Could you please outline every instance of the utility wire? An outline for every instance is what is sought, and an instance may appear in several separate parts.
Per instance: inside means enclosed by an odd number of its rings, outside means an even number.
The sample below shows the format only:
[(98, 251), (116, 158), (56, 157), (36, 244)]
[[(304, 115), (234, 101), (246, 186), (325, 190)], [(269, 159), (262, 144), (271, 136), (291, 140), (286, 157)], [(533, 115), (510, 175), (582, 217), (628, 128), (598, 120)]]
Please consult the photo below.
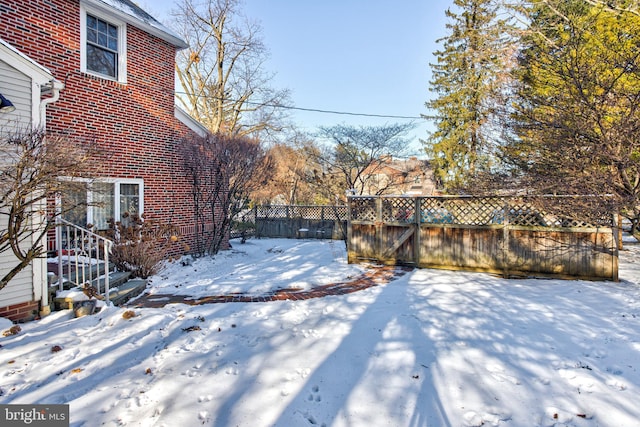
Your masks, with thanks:
[[(269, 107), (310, 112), (314, 112), (326, 114), (343, 115), (366, 117), (368, 117), (414, 120), (422, 119), (425, 117), (417, 116), (391, 115), (383, 114), (362, 113), (320, 109), (314, 108), (305, 108), (279, 104), (265, 103), (246, 101), (247, 104), (265, 106)], [(198, 97), (215, 99), (215, 97), (208, 97), (205, 95), (200, 95)], [(187, 92), (180, 92), (176, 91), (175, 93), (178, 94), (187, 95)], [(235, 102), (235, 100), (227, 99), (230, 101)]]
[(406, 119), (413, 120), (420, 119), (423, 117), (413, 116), (391, 115), (365, 113), (347, 112), (330, 110), (326, 110), (311, 108), (306, 108), (290, 106), (272, 105), (275, 107), (286, 109), (313, 112), (323, 113), (328, 114), (345, 115), (356, 116), (368, 117), (387, 118), (402, 119)]

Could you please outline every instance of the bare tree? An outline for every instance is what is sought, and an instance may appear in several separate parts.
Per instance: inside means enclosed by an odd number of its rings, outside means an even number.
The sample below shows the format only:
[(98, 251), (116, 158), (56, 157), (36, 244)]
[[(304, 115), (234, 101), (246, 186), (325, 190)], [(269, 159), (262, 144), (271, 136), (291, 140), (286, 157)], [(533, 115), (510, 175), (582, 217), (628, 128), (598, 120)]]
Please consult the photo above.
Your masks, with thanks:
[(293, 132), (283, 133), (280, 142), (274, 144), (267, 149), (267, 154), (271, 157), (273, 166), (271, 175), (266, 184), (258, 187), (251, 194), (251, 200), (256, 203), (269, 204), (275, 203), (292, 205), (301, 204), (324, 204), (328, 201), (320, 197), (315, 185), (314, 172), (319, 169), (312, 156), (308, 156), (308, 151), (315, 151), (312, 147), (316, 147), (315, 141), (303, 132), (294, 129)]
[(34, 260), (47, 254), (45, 244), (47, 233), (56, 225), (56, 217), (63, 213), (49, 209), (46, 202), (51, 196), (71, 191), (77, 184), (71, 179), (61, 181), (60, 176), (72, 178), (80, 176), (87, 170), (97, 152), (92, 141), (85, 142), (47, 135), (41, 131), (21, 131), (0, 137), (0, 214), (2, 218), (0, 232), (0, 252), (11, 251), (17, 260), (17, 264), (0, 278), (0, 289), (4, 288), (11, 280)]
[(211, 132), (242, 136), (262, 134), (280, 129), (284, 111), (281, 106), (287, 104), (288, 91), (272, 89), (269, 84), (273, 76), (264, 71), (264, 65), (268, 55), (260, 36), (261, 27), (242, 15), (238, 0), (208, 0), (204, 4), (191, 0), (183, 0), (177, 11), (173, 12), (178, 31), (191, 48), (178, 52), (176, 68), (178, 79), (185, 92), (178, 100), (190, 114), (206, 126)]
[(362, 126), (358, 127), (343, 125), (338, 125), (330, 127), (321, 127), (318, 136), (329, 141), (328, 145), (317, 151), (310, 150), (308, 155), (316, 160), (323, 169), (319, 174), (318, 179), (323, 187), (334, 191), (338, 190), (336, 196), (343, 196), (347, 190), (352, 190), (361, 195), (368, 186), (368, 180), (384, 167), (387, 155), (401, 156), (407, 148), (407, 142), (404, 138), (407, 132), (416, 126), (411, 123), (406, 124), (395, 124), (380, 126)]
[(194, 220), (197, 232), (196, 251), (197, 255), (214, 254), (220, 250), (229, 235), (233, 217), (243, 208), (248, 195), (256, 185), (264, 183), (270, 167), (269, 158), (265, 153), (258, 141), (245, 137), (233, 137), (217, 135), (206, 138), (195, 137), (184, 141), (181, 145), (182, 167), (191, 185), (191, 193), (195, 210)]

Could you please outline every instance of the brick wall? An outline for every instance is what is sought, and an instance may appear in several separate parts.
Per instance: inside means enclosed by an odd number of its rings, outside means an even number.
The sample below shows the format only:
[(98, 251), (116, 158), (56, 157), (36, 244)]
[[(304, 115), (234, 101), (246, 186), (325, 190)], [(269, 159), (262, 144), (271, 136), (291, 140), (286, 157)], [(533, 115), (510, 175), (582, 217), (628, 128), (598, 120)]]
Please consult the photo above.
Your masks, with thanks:
[(39, 309), (40, 305), (39, 301), (31, 301), (0, 308), (0, 317), (8, 318), (10, 320), (16, 322), (20, 322), (29, 321), (34, 319), (38, 317)]
[[(54, 76), (65, 84), (59, 100), (47, 107), (47, 131), (96, 141), (109, 159), (92, 175), (114, 178), (135, 178), (144, 180), (144, 210), (147, 217), (173, 224), (187, 232), (193, 225), (193, 210), (190, 201), (188, 182), (182, 176), (176, 148), (181, 138), (193, 132), (174, 117), (174, 70), (176, 47), (131, 25), (127, 25), (127, 84), (122, 84), (80, 72), (80, 8), (78, 0), (32, 0), (28, 1), (2, 0), (0, 7), (0, 37), (51, 71)], [(193, 247), (193, 237), (185, 234), (182, 241)]]

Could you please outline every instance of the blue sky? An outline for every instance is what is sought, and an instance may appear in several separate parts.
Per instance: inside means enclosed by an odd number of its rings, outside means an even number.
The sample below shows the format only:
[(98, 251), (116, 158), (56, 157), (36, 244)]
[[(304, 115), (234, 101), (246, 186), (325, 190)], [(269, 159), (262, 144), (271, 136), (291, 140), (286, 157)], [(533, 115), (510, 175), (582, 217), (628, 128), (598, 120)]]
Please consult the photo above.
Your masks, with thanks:
[[(444, 10), (452, 4), (451, 0), (244, 0), (243, 10), (247, 16), (259, 22), (263, 31), (263, 40), (270, 53), (267, 71), (276, 73), (272, 86), (279, 88), (289, 88), (294, 107), (371, 115), (417, 117), (428, 112), (423, 104), (429, 99), (430, 62), (434, 62), (433, 52), (438, 48), (436, 40), (446, 35)], [(383, 125), (397, 122), (404, 123), (407, 119), (336, 114), (291, 110), (291, 119), (303, 130), (313, 132), (320, 126), (331, 126), (336, 124), (361, 125)], [(143, 0), (140, 5), (161, 21), (170, 25), (168, 13), (174, 6), (174, 0), (151, 1)], [(424, 119), (416, 119), (418, 126), (410, 135), (412, 154), (421, 154), (422, 147), (418, 139), (424, 139), (430, 126)]]

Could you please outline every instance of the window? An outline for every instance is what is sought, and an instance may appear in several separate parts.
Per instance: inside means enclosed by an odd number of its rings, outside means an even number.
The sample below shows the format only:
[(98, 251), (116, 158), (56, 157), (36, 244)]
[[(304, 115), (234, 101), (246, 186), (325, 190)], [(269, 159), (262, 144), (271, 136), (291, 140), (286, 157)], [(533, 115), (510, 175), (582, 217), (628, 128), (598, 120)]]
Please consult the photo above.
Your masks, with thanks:
[(115, 215), (115, 191), (116, 187), (114, 183), (94, 182), (91, 186), (90, 198), (91, 217), (88, 222), (95, 225), (97, 229), (101, 230), (108, 228), (108, 221), (113, 218), (118, 218), (120, 217)]
[(87, 19), (86, 23), (87, 27), (87, 40), (86, 45), (87, 55), (86, 66), (88, 70), (116, 78), (118, 67), (118, 31), (117, 27), (91, 15), (86, 15)]
[(102, 16), (97, 12), (82, 6), (81, 11), (81, 68), (83, 72), (97, 75), (124, 83), (126, 82), (126, 25), (113, 18)]
[(108, 181), (100, 181), (88, 182), (74, 189), (72, 193), (63, 195), (62, 202), (63, 217), (74, 224), (84, 227), (88, 224), (94, 225), (96, 229), (101, 230), (107, 229), (109, 220), (113, 218), (122, 222), (127, 222), (126, 216), (143, 213), (143, 180), (110, 180)]

